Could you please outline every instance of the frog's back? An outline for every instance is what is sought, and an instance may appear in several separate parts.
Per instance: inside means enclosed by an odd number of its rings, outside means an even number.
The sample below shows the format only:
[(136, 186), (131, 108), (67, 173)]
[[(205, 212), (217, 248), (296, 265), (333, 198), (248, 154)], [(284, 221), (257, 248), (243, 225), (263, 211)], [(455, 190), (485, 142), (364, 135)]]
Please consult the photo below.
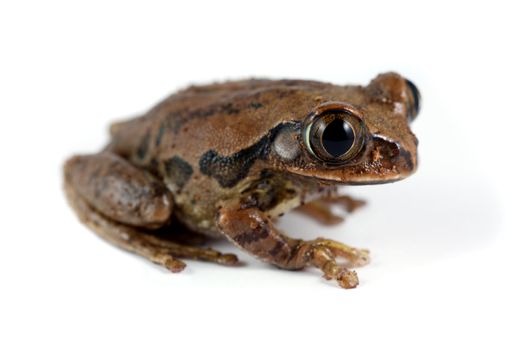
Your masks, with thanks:
[(283, 122), (301, 119), (322, 100), (317, 96), (331, 96), (335, 101), (345, 93), (345, 89), (355, 88), (350, 86), (344, 87), (314, 81), (296, 80), (275, 80), (254, 79), (198, 86), (192, 86), (170, 96), (154, 107), (142, 117), (115, 124), (111, 128), (113, 148), (130, 156), (131, 160), (138, 164), (145, 164), (154, 159), (170, 157), (175, 154), (191, 162), (196, 160), (206, 151), (212, 149), (221, 154), (228, 155), (238, 152), (259, 140), (273, 127)]

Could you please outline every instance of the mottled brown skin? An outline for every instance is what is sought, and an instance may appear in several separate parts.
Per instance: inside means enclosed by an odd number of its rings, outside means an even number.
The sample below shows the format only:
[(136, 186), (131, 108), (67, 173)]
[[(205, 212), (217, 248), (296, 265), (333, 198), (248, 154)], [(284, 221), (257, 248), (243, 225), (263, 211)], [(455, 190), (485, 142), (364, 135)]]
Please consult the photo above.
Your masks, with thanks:
[[(72, 157), (65, 165), (65, 186), (68, 199), (82, 220), (104, 238), (121, 247), (139, 254), (174, 271), (180, 271), (186, 265), (177, 258), (192, 258), (232, 265), (238, 262), (233, 254), (222, 254), (211, 249), (192, 246), (177, 238), (198, 233), (216, 237), (225, 237), (237, 246), (262, 260), (286, 269), (301, 269), (310, 265), (321, 269), (326, 279), (336, 279), (341, 287), (352, 288), (358, 284), (357, 275), (335, 259), (340, 256), (355, 267), (368, 262), (368, 251), (356, 249), (331, 240), (321, 239), (309, 241), (288, 237), (274, 226), (272, 219), (302, 205), (302, 211), (327, 224), (339, 222), (326, 205), (332, 202), (343, 204), (349, 212), (360, 206), (361, 202), (336, 194), (336, 186), (383, 183), (401, 180), (415, 171), (417, 141), (408, 124), (417, 115), (418, 99), (409, 82), (394, 72), (377, 76), (368, 86), (341, 86), (311, 81), (287, 80), (250, 80), (191, 87), (170, 96), (141, 117), (111, 125), (111, 143), (98, 154)], [(339, 111), (337, 106), (342, 106), (353, 114), (363, 125), (363, 144), (356, 155), (342, 163), (335, 164), (318, 158), (305, 138), (307, 125), (326, 109)]]

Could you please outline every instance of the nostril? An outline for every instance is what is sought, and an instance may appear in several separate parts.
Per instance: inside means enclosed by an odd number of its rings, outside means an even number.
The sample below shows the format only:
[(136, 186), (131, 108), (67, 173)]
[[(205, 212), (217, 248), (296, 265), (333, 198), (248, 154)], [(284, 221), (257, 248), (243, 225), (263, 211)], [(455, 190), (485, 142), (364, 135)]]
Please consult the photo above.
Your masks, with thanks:
[(414, 83), (407, 79), (405, 79), (405, 81), (410, 91), (411, 103), (409, 103), (409, 118), (411, 122), (415, 119), (419, 112), (421, 107), (421, 95), (418, 89)]

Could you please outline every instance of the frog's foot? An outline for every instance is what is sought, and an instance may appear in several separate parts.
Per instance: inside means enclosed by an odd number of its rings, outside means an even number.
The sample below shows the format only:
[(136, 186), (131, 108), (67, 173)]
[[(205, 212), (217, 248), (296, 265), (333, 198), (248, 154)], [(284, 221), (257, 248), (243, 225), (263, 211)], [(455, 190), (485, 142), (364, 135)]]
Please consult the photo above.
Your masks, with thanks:
[[(359, 283), (356, 272), (348, 269), (354, 267), (360, 267), (370, 263), (369, 250), (350, 247), (342, 243), (327, 239), (319, 238), (312, 241), (304, 241), (300, 243), (295, 255), (294, 260), (300, 265), (302, 260), (307, 265), (318, 267), (324, 274), (324, 278), (328, 280), (335, 279), (341, 287), (347, 289), (356, 287)], [(338, 263), (336, 258), (342, 258), (347, 261), (348, 265)]]
[(156, 236), (149, 231), (122, 224), (107, 218), (93, 208), (81, 197), (76, 193), (72, 186), (66, 184), (65, 188), (69, 202), (82, 221), (102, 238), (119, 247), (142, 256), (157, 264), (161, 265), (173, 272), (178, 272), (184, 269), (186, 264), (178, 258), (185, 258), (218, 263), (224, 265), (236, 265), (238, 261), (237, 257), (232, 254), (223, 254), (210, 248), (205, 248), (186, 245)]
[(349, 196), (343, 195), (341, 196), (335, 196), (325, 197), (305, 204), (297, 208), (298, 211), (312, 218), (325, 225), (334, 225), (340, 223), (344, 220), (341, 216), (334, 214), (328, 204), (337, 204), (342, 205), (347, 212), (351, 212), (365, 205), (365, 201), (354, 199)]
[[(213, 249), (192, 246), (180, 244), (169, 240), (165, 240), (151, 234), (142, 234), (141, 239), (153, 246), (160, 256), (169, 256), (175, 258), (185, 258), (204, 261), (213, 262), (224, 265), (234, 266), (239, 264), (237, 256), (233, 254), (224, 254)], [(166, 267), (171, 270), (167, 265)]]
[(318, 238), (314, 240), (301, 243), (301, 246), (309, 246), (311, 249), (316, 250), (321, 248), (325, 248), (329, 250), (335, 258), (342, 258), (347, 262), (348, 266), (353, 268), (362, 267), (366, 265), (370, 262), (370, 253), (368, 249), (361, 249), (349, 246), (340, 242), (328, 239), (322, 238)]

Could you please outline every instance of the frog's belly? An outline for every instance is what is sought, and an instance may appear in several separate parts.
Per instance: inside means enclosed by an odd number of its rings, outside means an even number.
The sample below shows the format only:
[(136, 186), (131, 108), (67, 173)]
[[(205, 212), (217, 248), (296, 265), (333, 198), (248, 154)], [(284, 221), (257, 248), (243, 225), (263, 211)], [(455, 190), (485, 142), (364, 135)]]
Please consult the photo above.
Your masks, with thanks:
[[(198, 204), (192, 204), (188, 197), (179, 194), (175, 199), (176, 208), (174, 213), (178, 221), (193, 231), (215, 238), (224, 237), (217, 226), (215, 221), (217, 210), (215, 203), (217, 201), (202, 202)], [(295, 209), (306, 203), (325, 197), (333, 195), (336, 191), (335, 185), (322, 188), (318, 187), (314, 190), (307, 191), (306, 193), (297, 192), (297, 195), (282, 200), (275, 206), (265, 211), (265, 213), (271, 220), (279, 217), (286, 213)]]
[(290, 211), (300, 206), (301, 204), (301, 200), (300, 196), (298, 196), (282, 202), (277, 205), (266, 212), (266, 213), (269, 217), (270, 218), (275, 218), (281, 216), (285, 213)]
[(213, 237), (221, 237), (221, 234), (215, 222), (216, 209), (215, 206), (207, 203), (203, 203), (198, 205), (193, 205), (181, 198), (176, 198), (176, 207), (174, 213), (177, 220), (192, 231)]

